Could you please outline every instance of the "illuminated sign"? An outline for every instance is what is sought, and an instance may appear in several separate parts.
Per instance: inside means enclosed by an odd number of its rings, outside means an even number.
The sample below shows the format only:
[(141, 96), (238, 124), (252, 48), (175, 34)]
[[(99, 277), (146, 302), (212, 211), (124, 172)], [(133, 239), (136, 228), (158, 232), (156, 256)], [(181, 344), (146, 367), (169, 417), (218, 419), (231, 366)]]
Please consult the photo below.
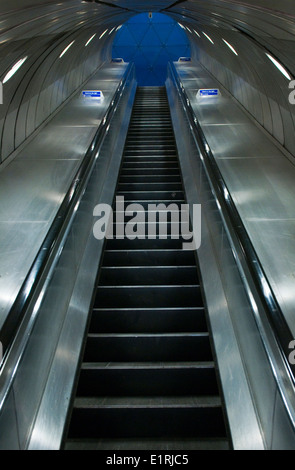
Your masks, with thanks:
[(198, 99), (207, 98), (215, 98), (220, 96), (220, 92), (219, 89), (213, 88), (209, 88), (211, 89), (199, 89), (197, 93), (197, 97)]
[(83, 97), (88, 98), (100, 99), (103, 98), (103, 94), (102, 91), (98, 90), (83, 90), (82, 93)]
[(219, 92), (219, 90), (217, 89), (203, 89), (199, 90), (200, 97), (201, 96), (206, 96), (204, 97), (211, 96), (218, 96)]

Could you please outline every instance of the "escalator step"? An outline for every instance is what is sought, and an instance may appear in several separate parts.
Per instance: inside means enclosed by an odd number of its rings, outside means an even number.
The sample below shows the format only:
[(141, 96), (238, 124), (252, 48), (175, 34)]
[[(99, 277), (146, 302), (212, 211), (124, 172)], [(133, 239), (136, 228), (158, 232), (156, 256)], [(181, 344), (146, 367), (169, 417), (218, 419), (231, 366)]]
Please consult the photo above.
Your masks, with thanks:
[[(202, 450), (210, 451), (215, 450), (230, 450), (227, 438), (200, 438), (196, 439), (183, 437), (179, 438), (172, 438), (167, 439), (161, 438), (155, 439), (149, 438), (141, 439), (132, 437), (134, 438), (118, 438), (106, 439), (102, 438), (92, 439), (73, 438), (68, 440), (64, 450), (112, 450), (116, 451), (133, 450), (133, 451), (140, 450), (152, 451), (161, 450), (171, 451), (175, 450), (179, 451)], [(150, 461), (154, 464), (153, 460)]]
[(187, 397), (160, 397), (146, 398), (130, 397), (114, 398), (110, 397), (80, 398), (75, 400), (70, 437), (94, 438), (101, 437), (113, 437), (118, 438), (123, 436), (128, 438), (136, 436), (141, 438), (193, 437), (199, 436), (203, 438), (218, 437), (224, 437), (225, 431), (220, 397), (196, 396)]
[(159, 361), (163, 362), (172, 361), (212, 361), (212, 352), (208, 333), (149, 333), (151, 334), (143, 333), (132, 334), (113, 333), (105, 334), (89, 333), (87, 339), (84, 356), (84, 362), (98, 362), (111, 361), (136, 362), (142, 362)]
[(181, 180), (179, 174), (173, 175), (159, 175), (155, 174), (149, 175), (135, 174), (137, 175), (122, 175), (120, 179), (120, 183), (119, 184), (136, 182), (139, 183), (151, 182), (158, 183), (162, 181), (163, 183), (168, 182), (180, 182)]
[(191, 395), (195, 394), (200, 395), (209, 395), (213, 396), (218, 394), (218, 390), (215, 378), (215, 368), (213, 362), (184, 363), (185, 362), (169, 363), (134, 363), (130, 362), (126, 363), (122, 362), (118, 363), (91, 363), (82, 363), (81, 373), (77, 391), (77, 396), (145, 396), (172, 396)]
[(103, 267), (112, 266), (164, 266), (192, 266), (196, 269), (194, 253), (191, 251), (186, 251), (181, 249), (177, 250), (168, 250), (170, 249), (162, 250), (110, 250), (106, 249), (104, 252), (103, 263)]
[(172, 284), (174, 285), (179, 284), (183, 285), (195, 283), (196, 285), (198, 282), (196, 268), (189, 266), (166, 266), (162, 267), (146, 266), (138, 266), (106, 267), (104, 266), (101, 268), (99, 281), (101, 286), (112, 285), (120, 286), (123, 285), (146, 285), (167, 285)]
[(182, 186), (181, 182), (168, 182), (164, 183), (154, 182), (141, 183), (135, 182), (131, 182), (129, 183), (119, 183), (118, 188), (118, 192), (124, 194), (127, 190), (134, 192), (138, 191), (153, 192), (157, 192), (157, 193), (161, 190), (167, 192), (173, 193), (174, 194), (182, 190)]
[(203, 305), (200, 288), (200, 285), (168, 285), (160, 286), (156, 285), (150, 286), (102, 286), (98, 285), (97, 292), (94, 303), (94, 308), (102, 308), (106, 307), (117, 308), (123, 307), (134, 308), (140, 308), (151, 307), (155, 308), (164, 307), (198, 307)]
[(151, 201), (155, 200), (157, 201), (160, 199), (169, 200), (171, 204), (174, 200), (184, 200), (184, 195), (183, 191), (176, 190), (166, 191), (162, 190), (162, 191), (156, 190), (158, 191), (133, 191), (118, 191), (117, 194), (119, 196), (124, 196), (126, 201), (143, 201), (147, 200)]
[[(107, 239), (98, 275), (89, 324), (69, 427), (64, 449), (99, 450), (151, 449), (208, 450), (229, 449), (222, 402), (218, 386), (216, 365), (212, 347), (195, 255), (193, 251), (183, 249), (183, 242), (190, 242), (191, 235), (187, 222), (186, 202), (166, 91), (164, 87), (138, 87), (125, 145), (113, 208), (113, 238)], [(153, 219), (153, 231), (148, 230)], [(122, 198), (116, 205), (118, 196)]]
[(159, 309), (155, 308), (122, 308), (118, 309), (114, 308), (99, 308), (93, 309), (92, 317), (89, 332), (92, 333), (148, 333), (203, 332), (207, 331), (207, 326), (203, 307), (196, 308), (192, 307), (190, 308), (163, 308)]
[(159, 249), (163, 250), (170, 249), (182, 249), (182, 245), (183, 241), (180, 239), (173, 239), (169, 236), (161, 239), (158, 237), (154, 239), (148, 238), (144, 238), (142, 239), (138, 238), (134, 240), (128, 239), (127, 238), (121, 239), (111, 239), (107, 241), (107, 246), (108, 250), (148, 250)]

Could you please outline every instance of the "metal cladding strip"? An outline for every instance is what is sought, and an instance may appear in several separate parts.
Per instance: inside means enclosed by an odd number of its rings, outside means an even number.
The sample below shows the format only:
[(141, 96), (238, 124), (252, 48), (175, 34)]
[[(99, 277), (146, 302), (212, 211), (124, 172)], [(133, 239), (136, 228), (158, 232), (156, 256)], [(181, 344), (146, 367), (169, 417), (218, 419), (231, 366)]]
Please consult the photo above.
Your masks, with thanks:
[[(93, 172), (87, 186), (66, 243), (64, 253), (52, 277), (46, 302), (42, 305), (44, 314), (40, 319), (42, 331), (46, 331), (46, 311), (50, 310), (55, 317), (55, 323), (59, 323), (58, 337), (54, 337), (55, 345), (45, 388), (40, 399), (40, 405), (36, 413), (36, 419), (25, 448), (32, 449), (60, 449), (71, 399), (72, 392), (83, 346), (85, 333), (89, 321), (88, 314), (97, 273), (97, 267), (100, 263), (103, 249), (103, 240), (97, 240), (93, 235), (93, 208), (100, 203), (111, 205), (114, 196), (116, 181), (120, 166), (126, 134), (136, 86), (133, 70), (127, 84), (110, 126), (106, 139), (102, 147)], [(54, 299), (56, 290), (58, 285), (64, 285), (62, 299)], [(46, 367), (48, 362), (46, 356), (43, 361)]]
[[(230, 448), (230, 438), (227, 433), (218, 383), (197, 270), (194, 250), (186, 251), (182, 245), (188, 234), (182, 232), (175, 237), (173, 225), (155, 220), (156, 236), (128, 237), (128, 210), (123, 222), (118, 227), (117, 222), (124, 214), (116, 205), (117, 198), (125, 198), (127, 203), (135, 204), (139, 215), (145, 216), (145, 210), (159, 202), (173, 207), (173, 215), (181, 212), (188, 220), (186, 211), (178, 211), (185, 202), (184, 193), (178, 182), (173, 182), (169, 191), (161, 191), (161, 182), (170, 169), (165, 164), (172, 154), (175, 158), (173, 166), (180, 182), (181, 177), (173, 132), (168, 145), (175, 147), (165, 153), (166, 140), (161, 134), (155, 135), (152, 146), (143, 144), (147, 135), (160, 125), (171, 131), (171, 117), (167, 118), (168, 103), (165, 87), (138, 87), (129, 129), (132, 134), (132, 145), (128, 133), (114, 202), (115, 216), (113, 226), (114, 237), (107, 239), (102, 263), (99, 269), (98, 280), (80, 372), (77, 382), (65, 445), (66, 449), (89, 449), (94, 443), (97, 449), (115, 445), (119, 438), (121, 450), (134, 445), (140, 449), (148, 449), (158, 440), (157, 447), (176, 449), (187, 444), (193, 449)], [(122, 187), (121, 180), (127, 173), (138, 186), (135, 191), (130, 185)], [(149, 222), (136, 224), (139, 231), (149, 227)], [(139, 118), (138, 111), (141, 107), (141, 116), (150, 115), (148, 120)], [(161, 171), (155, 166), (155, 155), (159, 159)], [(132, 163), (129, 156), (135, 154), (137, 164)], [(167, 229), (167, 234), (161, 238), (163, 224)], [(158, 187), (151, 190), (150, 183), (154, 184), (156, 179)], [(143, 175), (151, 177), (149, 183), (142, 179)], [(165, 259), (165, 267), (161, 265), (160, 259)]]
[[(178, 77), (174, 66), (170, 63), (170, 70), (177, 86), (178, 92), (189, 119), (193, 134), (202, 156), (202, 163), (208, 175), (226, 227), (228, 227), (229, 238), (233, 241), (232, 248), (235, 258), (244, 280), (247, 294), (251, 303), (255, 300), (257, 304), (253, 312), (273, 373), (292, 425), (295, 430), (295, 366), (287, 359), (290, 353), (289, 344), (294, 339), (282, 313), (279, 303), (275, 297), (270, 285), (236, 208), (220, 171), (198, 121), (193, 111), (185, 90)], [(245, 273), (244, 269), (248, 270), (249, 275)]]
[[(88, 150), (77, 171), (55, 218), (28, 274), (11, 309), (5, 325), (1, 332), (1, 340), (4, 346), (4, 355), (0, 372), (0, 411), (4, 405), (6, 398), (11, 388), (19, 367), (29, 338), (38, 317), (38, 304), (39, 296), (49, 282), (52, 271), (60, 256), (78, 204), (82, 196), (96, 161), (97, 156), (105, 138), (107, 128), (116, 110), (128, 78), (134, 68), (130, 65), (127, 69), (124, 77), (120, 82), (114, 97), (96, 134)], [(21, 329), (22, 335), (17, 334)]]

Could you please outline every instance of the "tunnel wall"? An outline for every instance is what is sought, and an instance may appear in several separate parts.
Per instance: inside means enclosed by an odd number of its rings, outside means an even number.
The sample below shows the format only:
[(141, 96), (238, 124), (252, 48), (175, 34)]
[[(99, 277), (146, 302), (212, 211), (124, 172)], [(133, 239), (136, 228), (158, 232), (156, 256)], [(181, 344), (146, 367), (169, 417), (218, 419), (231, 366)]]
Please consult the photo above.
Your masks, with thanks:
[[(0, 130), (1, 136), (0, 161), (3, 162), (50, 117), (58, 110), (89, 77), (99, 69), (102, 64), (111, 59), (112, 38), (115, 32), (114, 26), (119, 24), (113, 12), (111, 17), (109, 9), (94, 4), (88, 4), (84, 6), (79, 2), (72, 2), (65, 7), (60, 4), (53, 7), (49, 5), (41, 7), (38, 12), (33, 9), (22, 11), (19, 16), (11, 13), (4, 17), (8, 27), (0, 36), (0, 62), (1, 80), (3, 84), (3, 103), (0, 107)], [(12, 77), (5, 81), (6, 74), (21, 60), (25, 61)], [(62, 52), (70, 45), (69, 49), (61, 56)], [(88, 40), (95, 34), (92, 39), (87, 45)]]
[[(1, 20), (0, 31), (0, 81), (4, 79), (8, 71), (20, 60), (26, 58), (22, 66), (3, 86), (3, 103), (0, 107), (0, 162), (6, 161), (57, 109), (106, 61), (111, 59), (112, 40), (116, 32), (114, 28), (146, 8), (145, 3), (121, 1), (117, 7), (111, 5), (75, 0), (69, 0), (58, 3), (36, 0), (25, 0), (21, 9), (18, 1), (14, 0), (9, 4), (0, 1)], [(295, 105), (289, 102), (289, 80), (276, 68), (266, 55), (267, 50), (295, 73), (295, 65), (293, 57), (294, 31), (289, 14), (275, 11), (260, 5), (260, 0), (254, 4), (245, 1), (242, 8), (239, 2), (220, 2), (195, 0), (170, 7), (171, 3), (162, 1), (158, 5), (169, 7), (164, 12), (191, 29), (187, 33), (191, 43), (192, 60), (197, 60), (224, 86), (267, 132), (291, 153), (295, 155), (294, 125), (295, 121)], [(75, 41), (64, 55), (60, 58), (61, 51), (73, 41)], [(238, 55), (234, 54), (222, 39), (233, 45)], [(97, 34), (86, 48), (86, 43), (93, 34)], [(204, 32), (212, 39), (213, 45), (203, 33)], [(100, 37), (107, 28), (107, 33)]]
[[(241, 33), (230, 29), (212, 28), (207, 26), (204, 28), (194, 27), (190, 23), (189, 28), (192, 33), (188, 35), (191, 42), (192, 60), (198, 60), (245, 109), (264, 129), (290, 153), (295, 157), (295, 141), (294, 136), (295, 114), (295, 105), (290, 102), (290, 94), (292, 90), (289, 85), (293, 75), (284, 67), (290, 78), (283, 75), (271, 61), (266, 54), (270, 54), (273, 58), (277, 60), (276, 56), (270, 51)], [(226, 45), (223, 39), (233, 46), (238, 56)], [(212, 42), (202, 33), (204, 32), (208, 35)]]

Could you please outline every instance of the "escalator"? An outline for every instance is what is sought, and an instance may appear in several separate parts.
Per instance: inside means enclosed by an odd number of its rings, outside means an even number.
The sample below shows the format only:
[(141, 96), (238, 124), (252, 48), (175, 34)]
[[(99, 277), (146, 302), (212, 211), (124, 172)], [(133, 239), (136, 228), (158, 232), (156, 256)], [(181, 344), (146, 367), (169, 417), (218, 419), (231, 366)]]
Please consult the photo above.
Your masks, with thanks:
[[(153, 204), (173, 205), (175, 211), (186, 203), (165, 87), (138, 87), (136, 94), (124, 151), (114, 204), (114, 234), (125, 228), (135, 215), (124, 211), (133, 203), (138, 214), (142, 207), (143, 217), (132, 227), (146, 236), (108, 239), (106, 242), (91, 314), (89, 327), (64, 447), (66, 449), (229, 449), (230, 445), (214, 357), (194, 251), (183, 249), (183, 238), (172, 237), (173, 216), (171, 211), (168, 237), (161, 235), (161, 220), (157, 224), (156, 237), (148, 239), (145, 212)], [(119, 197), (125, 206), (116, 204)], [(118, 219), (124, 224), (119, 228)]]

